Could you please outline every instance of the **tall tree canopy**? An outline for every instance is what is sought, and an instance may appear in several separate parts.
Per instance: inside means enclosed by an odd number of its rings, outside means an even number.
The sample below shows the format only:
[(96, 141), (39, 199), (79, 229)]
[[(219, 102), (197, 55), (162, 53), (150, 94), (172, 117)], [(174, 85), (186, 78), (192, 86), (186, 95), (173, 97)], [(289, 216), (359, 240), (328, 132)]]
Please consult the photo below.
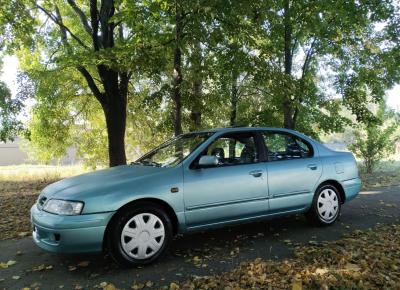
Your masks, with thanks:
[(94, 164), (108, 159), (110, 166), (126, 164), (126, 155), (133, 156), (170, 135), (207, 127), (238, 125), (284, 126), (318, 137), (321, 132), (332, 132), (340, 130), (351, 121), (340, 113), (343, 106), (347, 107), (360, 123), (375, 118), (368, 109), (369, 101), (380, 102), (385, 91), (399, 81), (399, 68), (396, 61), (399, 57), (399, 7), (394, 0), (331, 1), (287, 0), (230, 1), (222, 0), (147, 0), (133, 1), (115, 0), (81, 1), (76, 0), (58, 1), (5, 0), (5, 9), (0, 16), (0, 29), (3, 48), (19, 57), (23, 78), (21, 84), (34, 100), (29, 128), (32, 146), (42, 148), (59, 145), (56, 156), (60, 155), (68, 145), (75, 144), (80, 155)]

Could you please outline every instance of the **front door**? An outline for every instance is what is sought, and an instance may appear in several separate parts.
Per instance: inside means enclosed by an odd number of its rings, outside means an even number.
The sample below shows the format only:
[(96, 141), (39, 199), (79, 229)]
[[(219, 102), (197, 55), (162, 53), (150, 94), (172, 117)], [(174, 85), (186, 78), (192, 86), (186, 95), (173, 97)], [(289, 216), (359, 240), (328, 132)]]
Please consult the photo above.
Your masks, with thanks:
[(314, 194), (313, 190), (322, 173), (322, 166), (319, 158), (315, 153), (311, 144), (297, 136), (285, 132), (275, 131), (271, 131), (262, 133), (268, 156), (268, 162), (266, 163), (268, 174), (268, 180), (270, 204), (270, 213), (289, 211), (302, 209), (310, 205)]
[[(231, 133), (220, 136), (195, 160), (190, 169), (184, 171), (184, 195), (186, 223), (189, 228), (193, 228), (210, 224), (214, 224), (243, 219), (267, 213), (268, 209), (268, 202), (267, 198), (268, 192), (267, 178), (265, 164), (259, 162), (258, 148), (255, 134), (251, 132)], [(211, 167), (203, 168), (199, 168), (196, 164), (202, 155), (216, 155), (220, 164)]]

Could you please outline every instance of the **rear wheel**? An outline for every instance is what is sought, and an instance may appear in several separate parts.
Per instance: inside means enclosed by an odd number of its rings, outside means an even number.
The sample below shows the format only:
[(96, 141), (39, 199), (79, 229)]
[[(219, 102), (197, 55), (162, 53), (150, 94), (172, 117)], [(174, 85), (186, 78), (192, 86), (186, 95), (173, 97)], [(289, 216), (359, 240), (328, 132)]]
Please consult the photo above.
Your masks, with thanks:
[(341, 209), (341, 205), (340, 196), (338, 190), (332, 185), (323, 185), (317, 189), (316, 193), (314, 196), (312, 206), (309, 211), (306, 215), (311, 222), (318, 225), (325, 226), (333, 224), (336, 221), (340, 214)]
[(139, 203), (123, 210), (113, 221), (108, 232), (107, 243), (110, 254), (117, 263), (124, 266), (131, 266), (148, 264), (154, 261), (162, 255), (166, 250), (172, 238), (172, 223), (165, 211), (158, 205), (147, 203)]

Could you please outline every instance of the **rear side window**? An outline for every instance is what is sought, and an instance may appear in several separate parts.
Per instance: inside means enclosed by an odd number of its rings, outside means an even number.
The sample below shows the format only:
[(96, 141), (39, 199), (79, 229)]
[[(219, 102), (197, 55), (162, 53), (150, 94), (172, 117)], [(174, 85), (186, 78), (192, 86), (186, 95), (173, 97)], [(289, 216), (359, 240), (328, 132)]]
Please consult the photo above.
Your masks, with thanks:
[(266, 148), (269, 161), (275, 161), (296, 159), (312, 157), (313, 153), (312, 146), (306, 141), (296, 136), (290, 134), (279, 132), (263, 132), (262, 134)]

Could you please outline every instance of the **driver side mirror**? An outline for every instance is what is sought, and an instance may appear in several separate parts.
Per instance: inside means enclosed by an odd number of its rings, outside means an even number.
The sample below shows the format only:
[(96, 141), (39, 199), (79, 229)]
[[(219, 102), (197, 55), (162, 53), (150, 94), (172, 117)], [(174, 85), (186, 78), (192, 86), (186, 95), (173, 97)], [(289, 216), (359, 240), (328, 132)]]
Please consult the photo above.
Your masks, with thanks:
[(210, 155), (205, 155), (200, 157), (198, 164), (198, 167), (202, 168), (203, 167), (210, 167), (218, 165), (219, 163), (218, 157), (214, 155), (208, 156)]

